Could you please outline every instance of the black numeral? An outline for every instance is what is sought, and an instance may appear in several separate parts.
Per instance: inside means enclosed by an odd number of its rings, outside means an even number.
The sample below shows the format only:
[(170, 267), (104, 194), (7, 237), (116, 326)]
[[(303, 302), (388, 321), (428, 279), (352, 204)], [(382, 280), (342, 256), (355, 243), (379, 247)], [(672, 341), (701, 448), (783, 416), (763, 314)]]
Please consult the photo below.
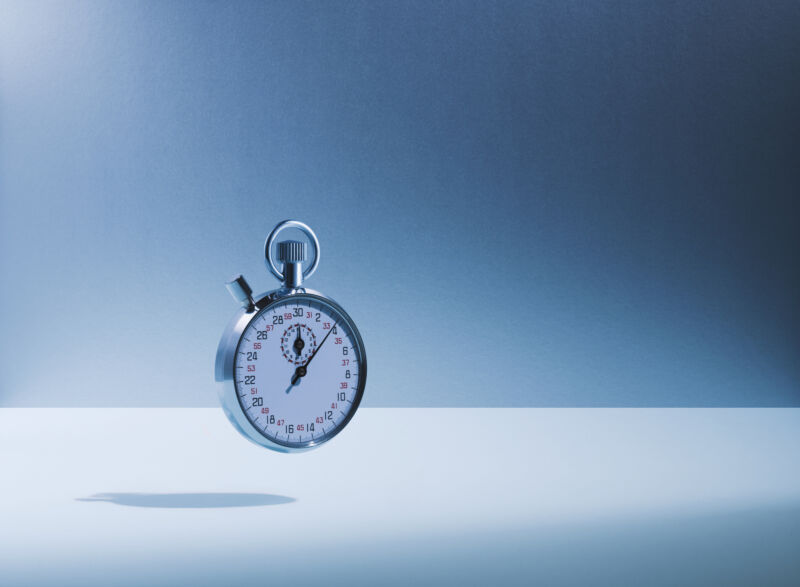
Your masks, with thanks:
[(296, 317), (302, 317), (303, 315), (303, 309), (300, 307), (298, 307), (293, 309), (293, 316)]
[(255, 351), (251, 352), (247, 352), (247, 361), (253, 361), (258, 359), (257, 352)]
[(247, 385), (251, 385), (255, 384), (255, 376), (245, 376), (244, 381), (246, 386)]
[(318, 311), (315, 316), (315, 322), (320, 322), (320, 314)]
[(346, 370), (345, 377), (346, 379), (350, 379), (351, 377), (351, 375), (350, 370)]
[(343, 346), (342, 349), (342, 354), (344, 355), (348, 355), (349, 353), (348, 347), (347, 346)]
[(281, 315), (276, 315), (274, 316), (273, 317), (273, 325), (279, 324), (283, 324), (283, 316)]
[(269, 424), (274, 424), (275, 422), (275, 417), (274, 415), (270, 415), (268, 421)]
[(325, 414), (325, 419), (327, 420), (331, 420), (332, 418), (332, 410), (328, 410)]
[(253, 399), (253, 407), (259, 407), (263, 405), (263, 398), (261, 397), (256, 397), (254, 398)]
[(265, 340), (268, 338), (268, 334), (266, 330), (262, 331), (257, 331), (257, 340)]
[(338, 401), (346, 401), (346, 394), (345, 392), (342, 392), (338, 393)]
[(286, 427), (285, 428), (287, 433), (293, 433), (294, 431), (294, 425), (286, 425)]

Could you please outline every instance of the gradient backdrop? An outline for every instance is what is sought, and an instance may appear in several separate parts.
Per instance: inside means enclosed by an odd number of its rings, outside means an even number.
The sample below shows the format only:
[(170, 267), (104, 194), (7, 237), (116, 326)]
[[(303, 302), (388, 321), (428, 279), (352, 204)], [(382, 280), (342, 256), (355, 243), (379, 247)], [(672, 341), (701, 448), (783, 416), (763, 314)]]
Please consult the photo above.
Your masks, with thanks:
[(236, 308), (222, 283), (241, 271), (259, 291), (276, 286), (263, 267), (263, 239), (276, 222), (290, 216), (315, 227), (323, 246), (322, 265), (307, 285), (329, 294), (349, 310), (364, 335), (370, 367), (366, 406), (800, 406), (800, 276), (797, 196), (800, 189), (800, 4), (794, 1), (404, 2), (1, 2), (0, 9), (0, 406), (216, 405), (213, 359), (221, 331)]

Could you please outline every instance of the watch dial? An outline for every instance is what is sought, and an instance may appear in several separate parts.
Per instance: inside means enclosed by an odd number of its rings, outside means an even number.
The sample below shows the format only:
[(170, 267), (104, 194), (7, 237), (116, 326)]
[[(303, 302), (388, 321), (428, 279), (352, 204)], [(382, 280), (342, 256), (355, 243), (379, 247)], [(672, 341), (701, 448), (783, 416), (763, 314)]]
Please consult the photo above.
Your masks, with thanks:
[(260, 433), (274, 442), (289, 447), (302, 447), (321, 443), (335, 435), (350, 420), (360, 401), (365, 381), (364, 355), (360, 337), (351, 320), (343, 310), (328, 300), (309, 294), (300, 294), (281, 299), (260, 311), (251, 321), (241, 336), (234, 361), (234, 381), (240, 405), (247, 418)]

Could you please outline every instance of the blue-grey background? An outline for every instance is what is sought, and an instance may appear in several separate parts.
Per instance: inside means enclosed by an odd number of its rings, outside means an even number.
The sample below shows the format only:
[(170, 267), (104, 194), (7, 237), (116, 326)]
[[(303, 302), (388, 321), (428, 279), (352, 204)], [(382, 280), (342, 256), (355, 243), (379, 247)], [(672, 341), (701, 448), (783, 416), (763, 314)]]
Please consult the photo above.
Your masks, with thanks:
[(260, 291), (275, 286), (263, 267), (262, 240), (277, 221), (292, 216), (313, 225), (323, 244), (322, 265), (308, 285), (331, 295), (348, 309), (363, 332), (370, 363), (366, 405), (659, 405), (800, 406), (798, 216), (800, 133), (800, 4), (791, 1), (553, 2), (0, 2), (0, 371), (0, 405), (214, 405), (213, 362), (218, 337), (235, 307), (221, 283), (242, 271)]

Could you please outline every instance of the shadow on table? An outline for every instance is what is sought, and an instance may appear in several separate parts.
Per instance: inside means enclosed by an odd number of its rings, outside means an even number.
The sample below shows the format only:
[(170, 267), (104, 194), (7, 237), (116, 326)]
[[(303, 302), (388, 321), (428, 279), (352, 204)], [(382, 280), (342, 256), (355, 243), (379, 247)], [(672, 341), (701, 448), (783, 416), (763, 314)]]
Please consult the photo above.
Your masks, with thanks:
[(89, 497), (76, 499), (76, 501), (95, 502), (109, 502), (124, 506), (158, 508), (219, 508), (264, 506), (285, 504), (295, 502), (294, 498), (285, 496), (260, 493), (100, 493)]

